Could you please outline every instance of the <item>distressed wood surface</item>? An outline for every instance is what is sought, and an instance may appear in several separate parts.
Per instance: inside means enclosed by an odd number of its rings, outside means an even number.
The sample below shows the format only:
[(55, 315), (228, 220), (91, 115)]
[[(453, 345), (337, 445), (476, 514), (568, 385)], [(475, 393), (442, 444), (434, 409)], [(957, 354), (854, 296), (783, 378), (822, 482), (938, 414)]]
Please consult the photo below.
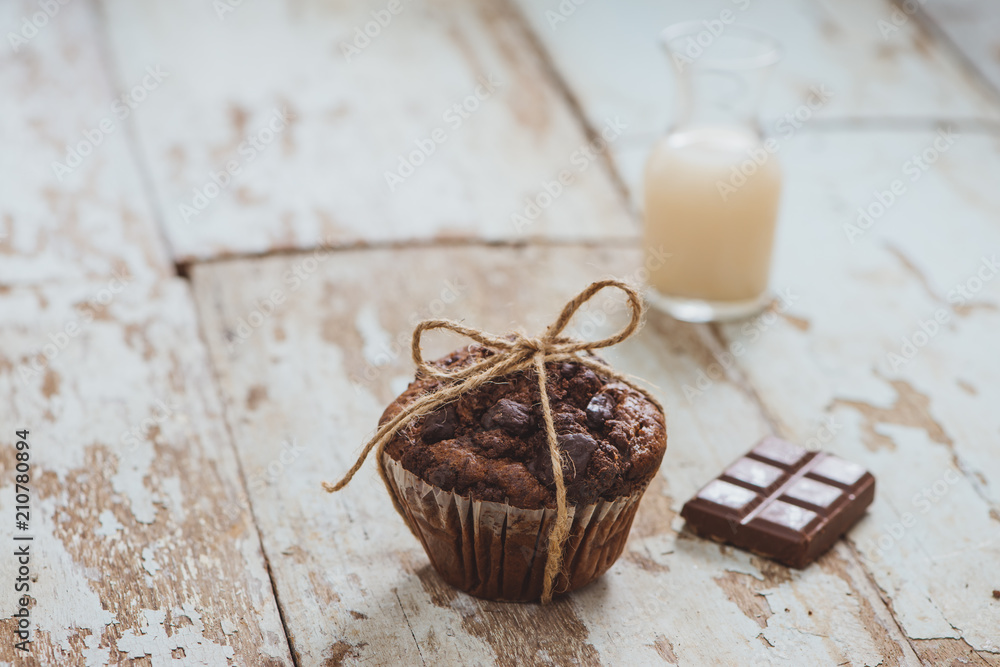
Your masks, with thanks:
[(11, 554), (15, 497), (15, 430), (30, 430), (30, 511), (30, 542), (32, 647), (28, 658), (14, 648), (14, 591), (0, 595), (0, 661), (21, 665), (187, 664), (196, 665), (291, 665), (289, 651), (255, 528), (245, 501), (239, 467), (224, 422), (187, 286), (177, 279), (152, 286), (132, 285), (118, 291), (102, 282), (8, 290), (0, 295), (0, 396), (5, 407), (0, 416), (0, 514), (4, 522), (0, 578), (12, 588), (18, 566)]
[[(831, 133), (797, 139), (782, 154), (788, 179), (774, 284), (792, 290), (796, 298), (790, 314), (751, 340), (740, 323), (721, 327), (721, 347), (753, 340), (737, 362), (771, 419), (782, 431), (800, 440), (808, 437), (818, 415), (827, 415), (841, 426), (830, 446), (869, 468), (877, 476), (879, 497), (867, 520), (851, 533), (851, 540), (917, 653), (936, 666), (964, 657), (973, 648), (983, 662), (1000, 665), (1000, 605), (991, 593), (1000, 587), (996, 566), (1000, 556), (1000, 457), (996, 445), (1000, 427), (997, 411), (1000, 361), (994, 350), (1000, 315), (1000, 198), (994, 185), (1000, 164), (1000, 141), (973, 135), (961, 137), (915, 182), (902, 165), (934, 143), (933, 133)], [(858, 219), (857, 207), (867, 207), (898, 178), (908, 188), (862, 236), (847, 232)]]
[(983, 0), (935, 0), (921, 4), (922, 13), (917, 15), (932, 22), (932, 29), (937, 28), (942, 32), (952, 48), (960, 52), (974, 69), (980, 73), (992, 88), (992, 93), (1000, 97), (1000, 14), (994, 4)]
[[(169, 83), (136, 112), (137, 142), (146, 160), (167, 233), (179, 261), (291, 248), (469, 237), (503, 240), (542, 238), (630, 238), (637, 232), (633, 223), (609, 224), (621, 202), (601, 157), (581, 150), (588, 144), (581, 123), (549, 80), (520, 24), (502, 2), (472, 3), (455, 0), (407, 0), (391, 15), (382, 0), (353, 3), (307, 2), (243, 3), (220, 17), (212, 7), (225, 3), (104, 0), (103, 5), (115, 63), (122, 81), (139, 79), (151, 64), (170, 72)], [(404, 181), (389, 183), (385, 175), (420, 146), (433, 151)], [(377, 35), (357, 54), (344, 52), (375, 17), (387, 24), (369, 29)], [(205, 195), (203, 211), (195, 208), (196, 189)], [(240, 173), (231, 178), (223, 172), (231, 162)], [(561, 172), (569, 173), (568, 186), (557, 182)], [(526, 207), (541, 195), (538, 212)], [(467, 101), (471, 112), (453, 110)], [(221, 190), (210, 178), (220, 172)], [(274, 114), (288, 114), (285, 125)]]
[[(639, 255), (635, 250), (529, 247), (525, 249), (470, 247), (348, 251), (197, 265), (192, 277), (206, 336), (237, 445), (294, 650), (302, 665), (333, 659), (336, 664), (725, 664), (917, 664), (915, 655), (850, 548), (842, 544), (807, 571), (796, 572), (682, 532), (677, 514), (683, 502), (726, 464), (750, 447), (770, 427), (737, 376), (715, 381), (712, 400), (688, 400), (683, 390), (711, 366), (714, 335), (708, 327), (683, 325), (654, 312), (642, 333), (606, 354), (612, 364), (654, 382), (668, 412), (669, 443), (661, 472), (646, 494), (625, 555), (601, 580), (549, 607), (481, 602), (444, 585), (394, 511), (371, 465), (342, 493), (328, 496), (319, 485), (346, 472), (384, 407), (412, 379), (412, 366), (405, 352), (414, 320), (432, 316), (460, 317), (465, 323), (498, 333), (520, 324), (532, 331), (545, 326), (566, 300), (595, 278), (613, 275), (636, 278)], [(621, 304), (601, 298), (570, 326), (574, 335), (599, 336), (624, 316)], [(428, 355), (442, 353), (461, 341), (443, 337), (427, 342)]]
[(0, 22), (4, 35), (0, 56), (0, 131), (4, 144), (0, 162), (0, 285), (28, 285), (43, 282), (106, 278), (117, 275), (143, 281), (168, 274), (171, 268), (126, 139), (126, 123), (119, 115), (129, 112), (107, 77), (102, 60), (98, 25), (90, 2), (58, 3), (58, 12), (35, 29), (29, 19), (42, 10), (38, 3), (25, 0), (0, 3)]
[[(991, 11), (970, 0), (930, 3), (912, 17), (899, 4), (818, 2), (610, 3), (407, 1), (340, 4), (310, 0), (276, 4), (98, 0), (70, 2), (23, 44), (0, 54), (0, 126), (7, 142), (0, 185), (0, 394), (9, 408), (0, 415), (0, 516), (13, 516), (13, 431), (32, 430), (35, 664), (356, 664), (999, 665), (1000, 472), (996, 338), (1000, 315), (1000, 203), (996, 97), (969, 65), (997, 85)], [(647, 492), (624, 556), (601, 580), (547, 608), (480, 602), (444, 585), (393, 510), (371, 465), (345, 492), (331, 497), (318, 486), (346, 471), (385, 406), (413, 376), (405, 349), (415, 320), (446, 315), (498, 332), (519, 324), (538, 330), (587, 282), (610, 274), (641, 279), (636, 233), (618, 182), (635, 194), (648, 145), (670, 118), (671, 83), (654, 34), (675, 19), (717, 19), (723, 9), (776, 35), (787, 48), (764, 111), (787, 178), (773, 284), (791, 303), (750, 321), (722, 326), (688, 326), (652, 312), (642, 333), (606, 355), (615, 365), (652, 381), (668, 410), (669, 447), (661, 472)], [(820, 562), (800, 573), (691, 536), (676, 515), (685, 499), (767, 431), (834, 451), (867, 466), (878, 478), (877, 498), (866, 518)], [(446, 138), (414, 173), (391, 190), (384, 174), (439, 127)], [(179, 210), (233, 159), (241, 170), (188, 222)], [(595, 338), (622, 316), (603, 300), (580, 315), (572, 333)], [(60, 181), (52, 166), (107, 120), (100, 144)], [(580, 149), (611, 118), (624, 127), (611, 144), (612, 165)], [(814, 85), (833, 93), (794, 133), (777, 123), (806, 102)], [(492, 75), (497, 86), (456, 128), (445, 114)], [(13, 663), (13, 598), (0, 597), (0, 661)], [(0, 22), (15, 32), (41, 5), (24, 0), (2, 4)], [(962, 130), (924, 171), (912, 160), (935, 146), (937, 124)], [(260, 140), (275, 110), (282, 116), (270, 142), (251, 156), (243, 141)], [(378, 34), (351, 54), (342, 47), (380, 17)], [(307, 252), (200, 264), (200, 260), (278, 250)], [(192, 286), (169, 277), (171, 260), (191, 264)], [(553, 198), (534, 216), (526, 204), (544, 192)], [(443, 337), (427, 344), (433, 355), (460, 343)], [(0, 579), (12, 581), (14, 561), (0, 558)], [(488, 247), (491, 241), (537, 241), (525, 247)], [(126, 119), (114, 100), (133, 94)], [(858, 209), (883, 209), (859, 225)], [(885, 199), (898, 178), (906, 193)], [(574, 175), (558, 192), (562, 169)]]
[[(629, 129), (610, 149), (622, 179), (640, 202), (641, 174), (651, 143), (666, 130), (674, 112), (675, 82), (667, 56), (656, 41), (661, 30), (676, 21), (701, 20), (720, 25), (721, 20), (764, 30), (781, 41), (785, 55), (774, 71), (760, 112), (765, 131), (782, 140), (801, 131), (855, 122), (906, 129), (947, 119), (974, 127), (984, 122), (995, 126), (1000, 114), (994, 98), (937, 42), (928, 38), (917, 22), (906, 15), (884, 31), (879, 22), (892, 21), (897, 8), (889, 2), (830, 2), (819, 0), (716, 0), (696, 4), (645, 0), (591, 0), (579, 6), (555, 1), (517, 0), (519, 8), (592, 125), (609, 116), (619, 116)], [(577, 8), (572, 14), (558, 9), (569, 4)]]

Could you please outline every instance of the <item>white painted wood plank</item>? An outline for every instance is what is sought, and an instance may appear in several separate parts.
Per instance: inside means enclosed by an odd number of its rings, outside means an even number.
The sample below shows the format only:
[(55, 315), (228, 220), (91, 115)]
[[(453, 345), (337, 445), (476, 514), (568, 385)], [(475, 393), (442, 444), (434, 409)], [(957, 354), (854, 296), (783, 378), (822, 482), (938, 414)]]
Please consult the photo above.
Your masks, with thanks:
[[(646, 0), (589, 0), (585, 3), (519, 0), (518, 5), (592, 124), (599, 125), (606, 116), (618, 116), (629, 126), (626, 135), (611, 148), (622, 177), (632, 191), (639, 194), (642, 168), (653, 141), (665, 131), (673, 116), (675, 82), (669, 63), (657, 40), (660, 30), (673, 23), (688, 20), (716, 21), (727, 11), (726, 20), (767, 31), (782, 43), (786, 54), (776, 68), (760, 112), (765, 130), (780, 138), (798, 130), (786, 117), (799, 111), (804, 127), (849, 119), (897, 119), (901, 121), (938, 118), (997, 121), (1000, 108), (948, 54), (945, 48), (925, 38), (916, 21), (907, 20), (883, 38), (878, 21), (891, 19), (895, 7), (888, 2), (829, 2), (821, 0), (714, 0), (697, 4)], [(815, 109), (799, 107), (817, 100), (812, 91), (819, 86), (831, 96)], [(563, 22), (559, 7), (577, 7)]]
[(69, 281), (125, 275), (137, 280), (166, 275), (172, 271), (126, 140), (126, 122), (119, 116), (129, 109), (115, 105), (116, 94), (105, 73), (93, 8), (89, 2), (47, 3), (56, 9), (50, 19), (39, 2), (20, 1), (0, 3), (0, 21), (5, 40), (0, 52), (0, 131), (5, 145), (0, 158), (0, 285), (34, 284), (49, 281)]
[(985, 78), (992, 86), (995, 94), (1000, 95), (1000, 15), (995, 4), (984, 0), (931, 0), (921, 5), (923, 12), (945, 33), (952, 43)]
[[(636, 229), (619, 214), (621, 202), (602, 161), (579, 152), (586, 143), (581, 125), (548, 80), (518, 22), (498, 3), (470, 3), (457, 0), (406, 1), (391, 15), (382, 0), (353, 3), (307, 2), (245, 3), (219, 18), (211, 3), (105, 0), (104, 5), (115, 61), (124, 81), (139, 79), (149, 64), (170, 72), (169, 84), (135, 113), (138, 136), (177, 258), (182, 261), (237, 253), (375, 242), (478, 237), (501, 240), (540, 238), (630, 238)], [(426, 154), (411, 158), (419, 167), (400, 183), (385, 177), (421, 146)], [(358, 54), (343, 51), (365, 29), (380, 33)], [(557, 183), (562, 171), (572, 175), (572, 186)], [(540, 212), (525, 210), (541, 194)], [(527, 224), (515, 225), (513, 214), (525, 214)], [(229, 163), (239, 174), (231, 178), (223, 172)], [(379, 29), (372, 12), (388, 24)], [(220, 172), (221, 190), (210, 178)], [(196, 202), (195, 189), (208, 196)], [(286, 124), (274, 114), (289, 114)]]
[[(997, 410), (1000, 364), (995, 341), (1000, 319), (1000, 200), (995, 185), (1000, 162), (1000, 141), (980, 136), (958, 137), (926, 172), (908, 169), (907, 162), (934, 145), (933, 133), (833, 133), (797, 138), (782, 153), (788, 179), (774, 282), (797, 296), (787, 318), (780, 318), (762, 333), (734, 323), (723, 328), (727, 343), (743, 342), (749, 351), (737, 360), (780, 429), (803, 440), (813, 432), (816, 416), (826, 414), (842, 425), (830, 448), (867, 467), (878, 477), (877, 499), (870, 516), (851, 536), (879, 587), (892, 600), (895, 616), (911, 640), (954, 639), (956, 650), (969, 647), (1000, 663), (1000, 608), (993, 597), (1000, 544), (1000, 455), (995, 445), (1000, 428)], [(857, 222), (859, 206), (878, 213), (878, 200), (897, 178), (906, 188), (866, 232), (850, 241), (843, 225)]]
[[(551, 607), (480, 602), (450, 588), (439, 579), (393, 509), (372, 465), (364, 469), (346, 491), (332, 496), (321, 491), (320, 481), (336, 479), (348, 468), (388, 402), (409, 383), (413, 370), (406, 352), (414, 321), (431, 316), (452, 317), (496, 333), (521, 324), (530, 332), (546, 325), (566, 301), (592, 280), (609, 275), (636, 276), (637, 251), (562, 247), (495, 248), (467, 247), (342, 251), (195, 265), (192, 279), (221, 386), (294, 649), (304, 664), (337, 655), (347, 664), (449, 663), (459, 657), (463, 664), (754, 664), (916, 664), (916, 658), (849, 549), (843, 544), (814, 567), (797, 573), (681, 532), (677, 513), (685, 500), (768, 430), (755, 404), (734, 379), (715, 382), (712, 401), (688, 401), (683, 392), (711, 362), (709, 328), (683, 325), (653, 312), (641, 334), (605, 355), (620, 368), (655, 382), (668, 411), (668, 450), (660, 473), (646, 494), (625, 555), (604, 578)], [(572, 324), (573, 334), (596, 337), (624, 315), (622, 307), (601, 297)], [(441, 354), (461, 341), (444, 337), (428, 341), (428, 355)]]
[[(150, 286), (134, 286), (105, 298), (105, 283), (15, 288), (0, 295), (0, 396), (5, 407), (0, 416), (2, 467), (0, 502), (6, 557), (0, 559), (0, 577), (12, 587), (19, 565), (12, 556), (12, 533), (30, 534), (32, 660), (14, 648), (16, 594), (11, 590), (0, 598), (0, 659), (8, 664), (134, 664), (130, 658), (146, 658), (145, 664), (164, 665), (178, 658), (191, 665), (291, 665), (291, 659), (254, 524), (246, 504), (241, 477), (199, 334), (187, 284), (175, 279)], [(30, 430), (30, 528), (15, 532), (15, 430)]]

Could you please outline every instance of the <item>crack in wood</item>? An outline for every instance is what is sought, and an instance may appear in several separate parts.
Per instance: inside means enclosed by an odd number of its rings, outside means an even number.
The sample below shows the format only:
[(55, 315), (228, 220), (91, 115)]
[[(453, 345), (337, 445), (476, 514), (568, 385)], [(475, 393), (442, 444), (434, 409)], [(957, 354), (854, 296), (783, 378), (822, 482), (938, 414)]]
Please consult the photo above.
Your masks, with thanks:
[(494, 651), (497, 667), (519, 667), (529, 665), (569, 664), (599, 667), (601, 662), (595, 647), (587, 641), (589, 630), (576, 614), (570, 597), (558, 598), (548, 605), (494, 602), (470, 597), (445, 583), (431, 566), (408, 563), (408, 568), (417, 577), (433, 604), (441, 608), (459, 611), (464, 629), (490, 647)]
[(426, 661), (424, 658), (420, 643), (417, 639), (406, 611), (398, 594), (398, 590), (393, 589), (393, 593), (395, 597), (401, 613), (406, 623), (413, 641), (421, 660), (421, 665), (426, 665)]
[(964, 317), (977, 310), (997, 311), (998, 307), (994, 303), (979, 301), (970, 301), (960, 304), (954, 304), (939, 295), (931, 285), (929, 280), (922, 270), (904, 253), (898, 247), (886, 241), (884, 245), (889, 252), (894, 255), (903, 266), (918, 282), (929, 299), (948, 308), (959, 316)]
[(886, 380), (896, 392), (896, 397), (892, 405), (887, 408), (872, 405), (863, 401), (837, 398), (832, 402), (831, 407), (849, 407), (857, 411), (864, 419), (863, 428), (865, 444), (873, 453), (883, 448), (895, 450), (897, 445), (891, 438), (877, 432), (875, 428), (878, 423), (892, 424), (920, 429), (926, 432), (932, 441), (954, 449), (954, 442), (940, 423), (930, 415), (930, 397), (914, 388), (910, 383), (904, 380)]

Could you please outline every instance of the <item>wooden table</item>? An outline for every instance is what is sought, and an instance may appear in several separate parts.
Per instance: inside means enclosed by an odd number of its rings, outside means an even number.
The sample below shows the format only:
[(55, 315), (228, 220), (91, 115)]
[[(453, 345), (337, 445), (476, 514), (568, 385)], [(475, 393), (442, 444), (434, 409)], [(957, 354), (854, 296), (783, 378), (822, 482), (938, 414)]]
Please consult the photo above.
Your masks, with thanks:
[[(77, 0), (63, 4), (17, 0), (0, 5), (10, 48), (0, 49), (0, 130), (4, 139), (0, 185), (0, 540), (0, 658), (8, 664), (403, 665), (1000, 665), (1000, 278), (1000, 73), (997, 11), (983, 0), (912, 3), (750, 0), (698, 3), (596, 0), (400, 1)], [(686, 18), (717, 19), (723, 11), (775, 34), (787, 48), (763, 112), (769, 130), (802, 110), (819, 88), (827, 99), (779, 140), (787, 182), (773, 284), (784, 299), (753, 321), (691, 326), (651, 312), (643, 332), (608, 353), (611, 362), (654, 383), (669, 415), (669, 450), (637, 517), (626, 553), (602, 580), (547, 607), (483, 602), (443, 584), (396, 514), (370, 465), (345, 492), (330, 496), (319, 485), (345, 472), (385, 406), (413, 375), (405, 349), (414, 321), (445, 315), (491, 331), (544, 327), (564, 301), (596, 277), (641, 277), (635, 189), (645, 153), (670, 116), (668, 65), (653, 40), (661, 26)], [(800, 572), (691, 536), (676, 513), (696, 489), (766, 432), (825, 448), (863, 464), (878, 476), (878, 495), (866, 518), (820, 562)], [(30, 536), (31, 652), (16, 650), (15, 536)], [(30, 523), (15, 528), (17, 435), (30, 430)], [(900, 177), (908, 189), (866, 229), (854, 229), (858, 214)], [(612, 303), (597, 303), (577, 319), (577, 332), (596, 335), (621, 320)], [(943, 133), (953, 139), (915, 179), (904, 169)], [(574, 181), (534, 216), (527, 207), (565, 169)], [(582, 150), (606, 127), (618, 127), (607, 151)], [(443, 336), (429, 346), (440, 353), (458, 341)]]

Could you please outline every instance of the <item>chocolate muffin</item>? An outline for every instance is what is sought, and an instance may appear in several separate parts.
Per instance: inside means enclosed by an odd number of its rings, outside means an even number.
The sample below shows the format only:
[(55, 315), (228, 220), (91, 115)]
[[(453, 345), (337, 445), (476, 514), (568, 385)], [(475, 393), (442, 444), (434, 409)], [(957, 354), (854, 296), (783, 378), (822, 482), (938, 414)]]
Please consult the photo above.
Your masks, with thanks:
[[(391, 486), (436, 569), (451, 584), (476, 596), (506, 600), (532, 600), (540, 598), (549, 531), (555, 516), (556, 490), (535, 372), (529, 369), (481, 386), (428, 414), (413, 419), (385, 448), (384, 461)], [(622, 552), (641, 494), (658, 469), (667, 445), (662, 411), (643, 394), (624, 383), (609, 379), (576, 362), (547, 363), (546, 386), (563, 466), (562, 471), (573, 522), (563, 552), (563, 570), (554, 590), (564, 592), (583, 586), (607, 570)], [(383, 412), (381, 423), (387, 422), (415, 400), (438, 389), (442, 380), (421, 376)], [(495, 354), (491, 349), (470, 345), (432, 363), (444, 369), (459, 369)]]

